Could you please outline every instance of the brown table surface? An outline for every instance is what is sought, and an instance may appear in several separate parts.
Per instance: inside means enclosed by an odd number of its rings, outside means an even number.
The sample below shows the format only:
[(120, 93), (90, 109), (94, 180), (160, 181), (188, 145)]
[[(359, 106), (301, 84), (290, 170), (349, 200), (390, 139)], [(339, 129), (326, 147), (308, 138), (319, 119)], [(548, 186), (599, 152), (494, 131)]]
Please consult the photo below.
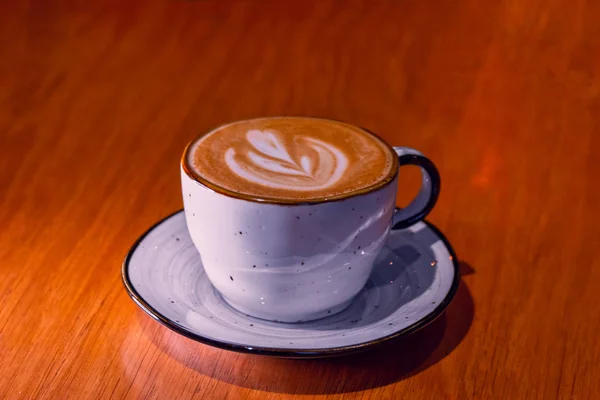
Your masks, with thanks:
[[(103, 2), (4, 1), (0, 7), (0, 394), (1, 399), (176, 399), (356, 398), (361, 399), (596, 399), (600, 384), (600, 210), (600, 2), (540, 0), (480, 1), (286, 2), (120, 1)], [(215, 349), (177, 335), (145, 315), (127, 296), (120, 279), (121, 262), (134, 241), (148, 226), (182, 206), (178, 164), (183, 147), (195, 135), (225, 121), (268, 115), (312, 115), (344, 120), (372, 129), (393, 144), (417, 147), (437, 163), (444, 183), (439, 203), (429, 218), (448, 236), (461, 260), (462, 283), (446, 314), (418, 333), (365, 354), (330, 360), (298, 361), (239, 354)], [(416, 193), (417, 171), (409, 168), (402, 178), (401, 205)]]

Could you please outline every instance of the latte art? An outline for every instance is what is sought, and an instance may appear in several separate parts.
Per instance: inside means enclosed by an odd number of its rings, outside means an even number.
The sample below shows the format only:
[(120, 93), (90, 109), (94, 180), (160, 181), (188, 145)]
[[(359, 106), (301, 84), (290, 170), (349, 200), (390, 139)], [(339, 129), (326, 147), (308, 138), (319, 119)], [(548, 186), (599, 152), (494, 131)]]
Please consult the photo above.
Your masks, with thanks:
[(233, 173), (242, 178), (254, 183), (274, 188), (303, 191), (308, 191), (327, 188), (333, 185), (342, 177), (348, 166), (348, 159), (342, 151), (334, 146), (318, 139), (302, 136), (294, 137), (296, 157), (292, 157), (290, 150), (285, 145), (277, 133), (273, 131), (263, 131), (254, 129), (247, 132), (246, 138), (251, 148), (242, 153), (237, 153), (233, 147), (226, 150), (225, 157), (226, 163)]
[(397, 157), (394, 151), (377, 137), (357, 127), (340, 122), (323, 119), (298, 117), (274, 117), (240, 121), (224, 125), (200, 137), (189, 145), (183, 159), (183, 167), (187, 174), (214, 191), (223, 192), (233, 197), (278, 203), (317, 202), (343, 197), (370, 188), (379, 187), (394, 179), (397, 168)]

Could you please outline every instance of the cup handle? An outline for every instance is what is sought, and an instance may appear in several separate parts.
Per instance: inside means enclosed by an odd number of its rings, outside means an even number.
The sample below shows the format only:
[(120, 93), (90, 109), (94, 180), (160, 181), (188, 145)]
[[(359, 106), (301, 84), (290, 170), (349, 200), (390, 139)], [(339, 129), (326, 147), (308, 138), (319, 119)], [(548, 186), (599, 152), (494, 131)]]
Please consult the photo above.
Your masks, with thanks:
[(436, 204), (439, 195), (441, 183), (439, 173), (433, 162), (418, 151), (407, 147), (394, 147), (399, 159), (399, 166), (408, 165), (415, 165), (421, 168), (422, 178), (422, 184), (419, 192), (407, 207), (400, 209), (397, 208), (393, 216), (392, 225), (392, 229), (401, 229), (410, 226), (426, 217)]

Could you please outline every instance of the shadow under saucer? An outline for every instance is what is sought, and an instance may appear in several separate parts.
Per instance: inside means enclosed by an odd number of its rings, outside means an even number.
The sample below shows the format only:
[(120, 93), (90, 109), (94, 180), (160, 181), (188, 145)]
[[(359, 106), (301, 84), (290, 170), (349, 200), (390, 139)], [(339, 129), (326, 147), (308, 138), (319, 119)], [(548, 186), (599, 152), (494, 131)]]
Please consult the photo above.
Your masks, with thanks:
[[(165, 354), (199, 374), (241, 387), (271, 392), (308, 395), (349, 393), (388, 385), (419, 373), (442, 360), (456, 348), (467, 334), (473, 320), (475, 311), (472, 297), (465, 283), (461, 282), (454, 299), (443, 315), (419, 331), (404, 337), (391, 340), (364, 352), (335, 358), (304, 360), (299, 360), (263, 357), (247, 354), (224, 353), (220, 350), (184, 338), (150, 320), (140, 311), (138, 319), (144, 335)], [(286, 376), (286, 379), (273, 380), (273, 371), (278, 371), (277, 376)], [(225, 361), (228, 368), (223, 367)]]

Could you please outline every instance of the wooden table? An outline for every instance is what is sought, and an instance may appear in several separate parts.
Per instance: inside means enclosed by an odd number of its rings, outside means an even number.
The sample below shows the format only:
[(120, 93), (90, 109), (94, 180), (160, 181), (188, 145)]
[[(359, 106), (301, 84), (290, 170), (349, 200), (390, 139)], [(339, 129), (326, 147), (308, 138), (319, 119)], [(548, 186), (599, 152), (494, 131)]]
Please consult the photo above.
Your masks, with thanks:
[[(295, 2), (116, 1), (104, 2), (3, 1), (0, 10), (0, 399), (190, 399), (356, 398), (361, 399), (597, 399), (600, 381), (600, 288), (600, 210), (600, 2), (543, 0), (485, 2), (477, 1)], [(179, 336), (147, 317), (127, 296), (120, 280), (120, 263), (134, 240), (151, 224), (182, 206), (177, 165), (184, 145), (198, 133), (230, 120), (281, 114), (324, 116), (368, 127), (392, 143), (418, 147), (438, 164), (443, 180), (442, 194), (430, 219), (450, 238), (461, 261), (462, 281), (455, 299), (443, 317), (418, 333), (363, 355), (320, 361), (280, 360), (217, 350)], [(418, 173), (412, 169), (402, 176), (401, 205), (415, 193)]]

